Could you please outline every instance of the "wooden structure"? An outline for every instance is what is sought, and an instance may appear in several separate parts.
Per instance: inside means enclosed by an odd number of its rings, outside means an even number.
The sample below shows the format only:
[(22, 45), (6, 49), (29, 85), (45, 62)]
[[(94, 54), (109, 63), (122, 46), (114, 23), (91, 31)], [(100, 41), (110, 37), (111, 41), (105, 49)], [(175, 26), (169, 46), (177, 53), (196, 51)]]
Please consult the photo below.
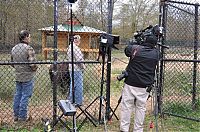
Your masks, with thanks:
[[(101, 33), (105, 33), (105, 32), (94, 28), (82, 25), (78, 19), (77, 18), (73, 18), (72, 25), (73, 23), (73, 34), (76, 35), (80, 35), (81, 39), (81, 43), (79, 46), (84, 54), (85, 58), (89, 58), (87, 57), (91, 54), (94, 56), (98, 55), (99, 49), (99, 37)], [(58, 25), (58, 30), (57, 28), (58, 33), (57, 42), (57, 48), (58, 52), (67, 52), (67, 49), (69, 45), (69, 38), (71, 30), (71, 23), (70, 18), (69, 20), (62, 24)], [(52, 26), (48, 27), (47, 27), (39, 29), (41, 31), (42, 35), (42, 53), (45, 59), (48, 59), (48, 56), (49, 52), (54, 50), (53, 41), (54, 31), (54, 27)], [(50, 35), (51, 37), (50, 39), (49, 37)], [(48, 37), (50, 40), (49, 42)]]

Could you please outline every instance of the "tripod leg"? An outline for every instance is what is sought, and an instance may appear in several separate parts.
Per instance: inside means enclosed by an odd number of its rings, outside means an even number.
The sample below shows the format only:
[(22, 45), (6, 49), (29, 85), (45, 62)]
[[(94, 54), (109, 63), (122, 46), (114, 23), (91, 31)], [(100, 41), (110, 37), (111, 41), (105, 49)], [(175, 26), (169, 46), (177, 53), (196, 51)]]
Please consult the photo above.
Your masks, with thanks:
[(113, 110), (112, 110), (111, 106), (110, 109), (112, 113), (112, 114), (109, 118), (110, 121), (113, 115), (114, 115), (117, 120), (119, 120), (119, 119), (115, 113), (116, 110), (119, 104), (118, 104), (116, 108)]
[(83, 112), (86, 117), (87, 120), (88, 118), (91, 123), (92, 121), (92, 123), (96, 128), (97, 126), (96, 125), (90, 117), (90, 114), (85, 110), (87, 109), (83, 110), (79, 105), (78, 107), (82, 112), (82, 114)]
[[(117, 108), (115, 108), (114, 112), (113, 110), (109, 105), (109, 109), (112, 113), (111, 117), (110, 114), (108, 118), (107, 116), (108, 121), (109, 119), (110, 121), (113, 115), (115, 116), (117, 120), (119, 120), (116, 114), (115, 113), (115, 112)], [(106, 102), (107, 101), (105, 97), (103, 97), (104, 101)], [(119, 104), (121, 101), (121, 99), (118, 100), (118, 104), (119, 106)], [(120, 96), (120, 98), (121, 98), (121, 97)], [(117, 106), (117, 107), (118, 107), (118, 106)]]
[(59, 118), (59, 120), (63, 125), (63, 126), (69, 130), (70, 132), (71, 130), (72, 129), (68, 126), (67, 125), (63, 120)]
[(121, 102), (122, 98), (122, 96), (121, 96), (118, 101), (118, 103), (113, 112), (112, 108), (111, 111), (112, 109), (112, 114), (109, 119), (110, 121), (113, 115), (115, 116), (118, 121), (120, 119), (116, 116), (115, 111), (116, 111), (118, 107)]

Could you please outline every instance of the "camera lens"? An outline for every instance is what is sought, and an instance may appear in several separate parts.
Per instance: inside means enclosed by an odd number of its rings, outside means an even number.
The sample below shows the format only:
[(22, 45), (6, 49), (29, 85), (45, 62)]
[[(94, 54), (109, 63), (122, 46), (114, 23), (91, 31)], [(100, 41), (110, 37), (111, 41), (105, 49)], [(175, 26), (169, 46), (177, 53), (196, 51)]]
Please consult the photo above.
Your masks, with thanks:
[(123, 71), (121, 72), (123, 73), (118, 76), (117, 77), (118, 81), (120, 81), (128, 76), (128, 72), (127, 71)]

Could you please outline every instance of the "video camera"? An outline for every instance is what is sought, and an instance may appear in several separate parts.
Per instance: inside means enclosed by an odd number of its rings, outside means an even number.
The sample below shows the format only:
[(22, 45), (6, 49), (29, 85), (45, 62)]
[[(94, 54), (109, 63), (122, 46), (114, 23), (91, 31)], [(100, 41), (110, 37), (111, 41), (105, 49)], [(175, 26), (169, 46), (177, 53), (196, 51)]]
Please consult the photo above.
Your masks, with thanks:
[(69, 3), (74, 3), (78, 0), (68, 0)]
[(119, 36), (118, 35), (114, 35), (105, 33), (101, 33), (103, 34), (100, 34), (100, 47), (106, 46), (104, 47), (110, 47), (115, 49), (119, 49), (115, 46), (115, 44), (119, 44)]
[(99, 46), (99, 55), (97, 59), (98, 62), (100, 58), (100, 56), (105, 56), (108, 52), (108, 48), (111, 48), (118, 49), (115, 45), (115, 44), (119, 44), (119, 37), (118, 35), (114, 35), (105, 33), (101, 33), (103, 34), (100, 34), (99, 41), (100, 45)]
[[(149, 46), (154, 47), (156, 45), (159, 38), (163, 37), (163, 27), (158, 26), (160, 25), (154, 25), (156, 26), (149, 25), (149, 26), (142, 30), (138, 31), (137, 30), (134, 34), (134, 37), (136, 41), (136, 44), (142, 45), (143, 44), (149, 44)], [(130, 42), (130, 44), (133, 44), (133, 42)]]

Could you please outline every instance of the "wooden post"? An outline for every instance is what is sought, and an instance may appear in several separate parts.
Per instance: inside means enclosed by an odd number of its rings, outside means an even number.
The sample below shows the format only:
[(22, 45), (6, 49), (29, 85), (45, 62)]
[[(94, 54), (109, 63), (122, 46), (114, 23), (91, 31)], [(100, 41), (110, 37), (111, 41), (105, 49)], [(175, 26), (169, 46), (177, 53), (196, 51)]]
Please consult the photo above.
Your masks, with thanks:
[(45, 60), (46, 60), (48, 55), (48, 51), (44, 49), (48, 46), (47, 45), (46, 43), (47, 37), (45, 31), (42, 31), (42, 53), (44, 56)]

